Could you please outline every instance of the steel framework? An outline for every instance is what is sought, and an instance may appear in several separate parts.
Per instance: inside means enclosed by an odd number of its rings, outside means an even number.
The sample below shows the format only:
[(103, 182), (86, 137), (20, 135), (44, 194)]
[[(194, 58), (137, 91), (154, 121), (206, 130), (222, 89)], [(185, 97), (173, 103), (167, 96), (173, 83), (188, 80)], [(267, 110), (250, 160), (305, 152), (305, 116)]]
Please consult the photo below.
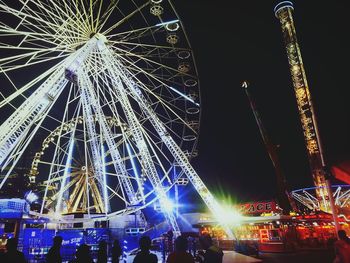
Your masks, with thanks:
[[(184, 30), (171, 2), (159, 0), (106, 1), (98, 0), (53, 1), (25, 0), (17, 2), (0, 1), (1, 16), (0, 21), (0, 57), (1, 81), (6, 87), (1, 93), (0, 109), (4, 120), (0, 128), (0, 140), (1, 188), (5, 185), (7, 179), (18, 162), (27, 152), (28, 145), (32, 145), (39, 140), (43, 141), (34, 157), (29, 177), (32, 185), (43, 181), (42, 207), (39, 214), (59, 219), (62, 214), (72, 212), (101, 213), (108, 217), (137, 211), (157, 201), (176, 236), (180, 233), (168, 193), (182, 175), (187, 177), (214, 215), (219, 217), (223, 210), (190, 164), (190, 159), (196, 155), (196, 144), (198, 137), (200, 111), (199, 86), (194, 58)], [(232, 231), (224, 224), (227, 234), (232, 237)], [(176, 165), (178, 173), (177, 177), (172, 175)]]

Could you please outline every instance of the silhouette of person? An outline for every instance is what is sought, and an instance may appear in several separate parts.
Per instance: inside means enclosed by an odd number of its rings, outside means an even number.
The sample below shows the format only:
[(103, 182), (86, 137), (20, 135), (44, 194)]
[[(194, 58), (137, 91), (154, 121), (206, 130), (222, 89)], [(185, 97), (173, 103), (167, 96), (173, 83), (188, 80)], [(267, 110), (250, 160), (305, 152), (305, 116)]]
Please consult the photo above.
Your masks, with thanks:
[(133, 261), (133, 263), (157, 263), (158, 261), (158, 259), (156, 255), (152, 253), (150, 253), (151, 241), (150, 237), (148, 236), (142, 236), (139, 241), (140, 250), (137, 254)]
[(120, 258), (122, 255), (122, 249), (119, 243), (119, 240), (115, 240), (112, 248), (112, 263), (119, 263)]
[(94, 262), (90, 254), (90, 248), (88, 245), (84, 244), (83, 244), (79, 246), (76, 252), (76, 258), (73, 260), (69, 262), (71, 263), (92, 263)]
[(350, 240), (345, 231), (343, 230), (339, 230), (338, 233), (339, 240), (337, 240), (334, 244), (336, 257), (333, 263), (350, 263)]
[(210, 235), (202, 235), (199, 240), (201, 245), (205, 250), (205, 252), (203, 256), (203, 263), (222, 263), (223, 259), (223, 251), (218, 247), (214, 245), (212, 239)]
[(104, 241), (100, 241), (99, 243), (99, 247), (97, 259), (97, 263), (107, 263), (107, 243)]
[(191, 236), (189, 236), (188, 239), (188, 247), (189, 253), (193, 255), (195, 258), (196, 254), (196, 242), (195, 237)]
[(53, 245), (49, 250), (46, 256), (46, 262), (49, 263), (62, 263), (62, 259), (60, 253), (60, 251), (62, 243), (63, 240), (61, 236), (55, 236), (53, 240)]
[(168, 245), (168, 250), (169, 254), (171, 252), (173, 252), (173, 237), (174, 235), (172, 229), (170, 229), (167, 233), (168, 243), (167, 241)]
[(18, 242), (17, 238), (10, 238), (12, 239), (8, 239), (6, 245), (6, 251), (3, 255), (1, 259), (1, 262), (22, 263), (26, 263), (27, 262), (23, 253), (17, 250), (17, 246)]
[(188, 243), (187, 239), (183, 236), (180, 236), (176, 238), (175, 243), (175, 251), (169, 254), (169, 255), (166, 262), (169, 263), (195, 263), (194, 259), (192, 255), (186, 251), (187, 249)]

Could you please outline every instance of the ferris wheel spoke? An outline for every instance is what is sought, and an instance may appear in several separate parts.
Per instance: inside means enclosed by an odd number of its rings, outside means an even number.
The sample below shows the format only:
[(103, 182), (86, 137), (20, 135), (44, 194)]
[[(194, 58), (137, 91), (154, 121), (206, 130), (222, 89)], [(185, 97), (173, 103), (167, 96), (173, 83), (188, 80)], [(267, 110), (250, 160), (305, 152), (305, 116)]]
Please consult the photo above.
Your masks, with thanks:
[(140, 36), (145, 37), (153, 35), (153, 34), (163, 32), (163, 28), (158, 25), (146, 25), (148, 26), (138, 28), (134, 28), (129, 30), (107, 35), (107, 39), (116, 43), (116, 44), (125, 42), (129, 42), (132, 40), (136, 40), (140, 38)]
[(45, 58), (38, 61), (29, 62), (33, 59), (35, 59), (35, 55), (30, 56), (27, 61), (23, 64), (22, 63), (11, 65), (16, 61), (20, 61), (29, 55), (22, 56), (24, 57), (19, 57), (11, 61), (7, 61), (3, 63), (0, 64), (0, 66), (4, 72), (8, 72), (19, 69), (31, 66), (42, 63), (64, 58), (69, 56), (69, 54), (64, 55), (58, 56), (53, 57)]
[(137, 7), (134, 11), (131, 12), (116, 23), (103, 32), (103, 35), (107, 35), (113, 30), (120, 26), (136, 14), (138, 13), (147, 6), (149, 5), (149, 3), (148, 1), (142, 5)]
[(128, 176), (115, 173), (107, 172), (105, 174), (110, 176), (117, 177), (122, 177), (127, 178), (131, 180), (137, 180), (132, 176)]
[[(32, 51), (34, 52), (29, 52), (21, 54), (11, 56), (0, 59), (0, 64), (1, 62), (3, 66), (3, 63), (10, 63), (14, 61), (21, 60), (27, 57), (29, 57), (28, 61), (29, 60), (33, 58), (39, 54), (41, 53), (45, 53), (55, 51), (59, 51), (54, 48), (50, 50), (51, 49), (46, 50), (41, 48), (40, 50)], [(2, 49), (1, 45), (0, 48), (1, 49)]]
[[(28, 28), (28, 29), (33, 28), (34, 28), (42, 32), (47, 33), (50, 31), (48, 27), (47, 28), (47, 24), (40, 21), (41, 19), (47, 21), (53, 20), (53, 18), (57, 15), (50, 14), (49, 11), (49, 7), (43, 8), (43, 4), (41, 3), (34, 3), (36, 8), (40, 10), (34, 11), (29, 5), (29, 3), (33, 3), (33, 1), (27, 1), (24, 5), (22, 9), (23, 10), (29, 15), (39, 19), (40, 20), (36, 20), (36, 24), (32, 23), (31, 24), (29, 20), (26, 20), (27, 16), (22, 17), (21, 22), (17, 25), (16, 30), (22, 26)], [(58, 25), (58, 21), (54, 21), (54, 24)]]
[[(118, 58), (120, 58), (128, 64), (130, 64), (134, 70), (136, 70), (139, 72), (141, 72), (150, 79), (156, 81), (157, 83), (166, 87), (177, 94), (177, 96), (180, 96), (185, 99), (194, 104), (196, 105), (194, 106), (199, 106), (199, 104), (197, 104), (189, 97), (185, 94), (182, 93), (171, 87), (161, 79), (148, 72), (144, 70), (138, 66), (133, 62), (130, 61), (124, 57), (117, 54)], [(132, 76), (142, 85), (143, 89), (144, 90), (151, 94), (155, 97), (165, 105), (167, 105), (167, 102), (163, 101), (163, 100), (144, 85), (132, 72), (126, 68), (125, 69), (128, 73), (128, 75)]]
[(107, 186), (108, 190), (110, 191), (121, 200), (127, 205), (125, 206), (128, 206), (132, 204), (121, 195), (108, 185)]
[[(50, 166), (50, 167), (52, 166), (58, 168), (62, 168), (62, 170), (58, 170), (58, 172), (62, 172), (64, 167), (66, 166), (63, 164), (54, 163), (40, 160), (39, 159), (38, 163)], [(72, 168), (71, 166), (70, 168)]]
[[(68, 154), (68, 151), (58, 144), (54, 142), (53, 143), (60, 152), (66, 155)], [(81, 163), (73, 156), (72, 155), (71, 161), (72, 161), (78, 164)], [(69, 168), (73, 168), (75, 166), (71, 165), (70, 164)], [(61, 166), (66, 167), (66, 164), (61, 164)]]
[[(82, 44), (85, 42), (85, 39), (81, 37), (61, 36), (58, 39), (56, 35), (47, 34), (46, 36), (40, 33), (35, 33), (23, 31), (18, 31), (14, 32), (0, 29), (0, 33), (4, 40), (5, 40), (8, 36), (10, 40), (17, 36), (19, 43), (17, 44), (2, 42), (0, 44), (0, 49), (9, 49), (26, 51), (41, 52), (67, 52), (72, 49), (72, 46)], [(63, 43), (64, 40), (67, 43)], [(69, 42), (75, 42), (73, 44)]]
[(69, 205), (68, 212), (77, 212), (78, 207), (84, 194), (86, 185), (83, 183), (84, 179), (84, 177), (80, 177), (75, 180), (75, 185), (73, 190), (69, 197)]
[(114, 11), (117, 7), (120, 1), (121, 0), (112, 0), (109, 5), (106, 9), (106, 10), (99, 20), (101, 21), (99, 25), (97, 26), (98, 28), (98, 32), (101, 32), (105, 25), (109, 20)]
[[(37, 6), (41, 6), (43, 10), (44, 10), (48, 13), (48, 17), (52, 19), (55, 18), (58, 20), (55, 20), (55, 24), (62, 27), (60, 23), (61, 21), (65, 21), (65, 25), (69, 26), (70, 27), (78, 29), (75, 33), (76, 34), (79, 32), (83, 32), (87, 34), (88, 34), (89, 29), (87, 25), (81, 21), (81, 16), (79, 17), (77, 16), (81, 13), (77, 12), (74, 12), (71, 8), (67, 8), (67, 6), (66, 1), (61, 1), (63, 2), (65, 6), (65, 10), (59, 6), (56, 2), (52, 1), (51, 0), (50, 4), (51, 5), (42, 3), (41, 1), (31, 1), (34, 2)], [(59, 14), (61, 16), (59, 16), (55, 14)], [(73, 3), (76, 1), (72, 1)]]
[[(128, 47), (128, 49), (133, 49), (139, 47), (150, 49), (149, 52), (153, 52), (156, 50), (164, 50), (164, 52), (168, 53), (172, 52), (171, 53), (182, 51), (190, 52), (190, 49), (181, 47), (168, 46), (152, 44), (146, 43), (122, 41), (114, 40), (109, 40), (108, 42), (114, 45), (111, 46), (118, 45), (124, 45), (124, 47)], [(124, 52), (124, 50), (120, 50), (123, 52)]]
[[(15, 16), (19, 19), (21, 19), (21, 22), (27, 21), (27, 19), (34, 19), (32, 20), (38, 22), (42, 23), (53, 31), (60, 30), (59, 25), (54, 24), (48, 21), (43, 19), (40, 17), (34, 16), (25, 12), (12, 8), (6, 5), (0, 3), (0, 9), (1, 9)], [(66, 30), (74, 34), (75, 32), (69, 29)]]
[[(188, 123), (179, 115), (173, 110), (174, 105), (168, 105), (168, 102), (165, 101), (159, 96), (152, 91), (145, 85), (134, 75), (129, 71), (127, 69), (123, 69), (127, 72), (129, 76), (133, 76), (133, 77), (142, 89), (156, 98), (159, 103), (160, 103), (168, 110), (178, 119), (182, 121), (188, 128), (194, 132), (195, 132), (192, 127), (190, 127)], [(190, 98), (184, 94), (182, 94), (169, 86), (165, 83), (156, 78), (152, 75), (144, 71), (140, 68), (138, 66), (134, 65), (137, 69), (145, 73), (146, 75), (160, 83), (166, 87), (171, 88), (171, 90), (176, 91), (174, 92), (180, 95), (180, 94), (191, 102), (195, 104), (195, 106), (199, 107), (199, 104), (197, 104)], [(124, 76), (124, 80), (129, 81), (129, 78), (126, 76)]]
[(73, 0), (73, 4), (76, 6), (77, 10), (78, 10), (84, 14), (81, 16), (85, 16), (84, 21), (87, 26), (88, 24), (88, 28), (91, 29), (92, 29), (92, 25), (90, 23), (89, 14), (86, 9), (85, 4), (83, 0), (81, 0), (79, 1), (82, 8), (79, 9), (78, 2), (77, 0), (75, 4)]
[[(101, 0), (99, 5), (98, 10), (96, 17), (93, 22), (94, 26), (94, 30), (95, 32), (99, 32), (100, 30), (100, 28), (102, 28), (104, 23), (100, 26), (101, 21), (105, 19), (107, 20), (109, 16), (113, 11), (117, 3), (114, 3), (117, 1), (110, 1), (109, 7), (103, 12), (102, 17), (101, 14), (103, 1)], [(95, 5), (97, 5), (97, 2), (95, 2)]]
[[(169, 71), (169, 76), (175, 77), (174, 76), (174, 74), (183, 76), (195, 78), (196, 77), (192, 75), (187, 73), (181, 72), (179, 69), (170, 67), (166, 65), (156, 61), (149, 58), (147, 58), (147, 55), (145, 56), (134, 53), (121, 49), (117, 47), (112, 47), (117, 50), (118, 57), (124, 57), (119, 54), (124, 54), (129, 57), (134, 57), (145, 62), (150, 65), (157, 68), (155, 68), (151, 69), (155, 72), (160, 69)], [(133, 61), (127, 60), (129, 64), (134, 65), (132, 66), (137, 65), (138, 61)], [(154, 72), (150, 72), (151, 75)], [(142, 71), (145, 72), (145, 70)], [(152, 52), (154, 51), (149, 51)]]
[(0, 109), (4, 106), (6, 105), (19, 96), (23, 96), (26, 100), (26, 96), (24, 96), (24, 93), (29, 89), (52, 73), (58, 69), (59, 65), (58, 63), (57, 65), (51, 68), (40, 75), (36, 78), (26, 84), (23, 87), (19, 88), (18, 89), (10, 79), (4, 70), (1, 69), (4, 74), (6, 74), (7, 77), (10, 81), (12, 85), (16, 90), (15, 92), (14, 92), (9, 96), (5, 98), (3, 99), (5, 100), (0, 101)]

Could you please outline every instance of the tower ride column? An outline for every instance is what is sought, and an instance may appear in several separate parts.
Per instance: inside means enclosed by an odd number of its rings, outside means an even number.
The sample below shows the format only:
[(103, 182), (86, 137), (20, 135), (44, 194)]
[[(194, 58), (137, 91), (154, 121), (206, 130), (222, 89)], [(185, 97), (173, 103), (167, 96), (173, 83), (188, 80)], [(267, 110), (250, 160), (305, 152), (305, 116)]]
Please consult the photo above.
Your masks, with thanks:
[(316, 187), (316, 196), (318, 200), (320, 209), (327, 212), (335, 212), (334, 201), (329, 180), (326, 180), (324, 171), (325, 163), (323, 155), (322, 148), (318, 132), (317, 122), (315, 114), (304, 68), (301, 54), (297, 39), (295, 27), (293, 20), (292, 11), (294, 10), (293, 3), (289, 1), (284, 1), (277, 4), (274, 9), (275, 15), (280, 21), (282, 29), (283, 37), (287, 53), (297, 104), (307, 150), (308, 157), (314, 183)]

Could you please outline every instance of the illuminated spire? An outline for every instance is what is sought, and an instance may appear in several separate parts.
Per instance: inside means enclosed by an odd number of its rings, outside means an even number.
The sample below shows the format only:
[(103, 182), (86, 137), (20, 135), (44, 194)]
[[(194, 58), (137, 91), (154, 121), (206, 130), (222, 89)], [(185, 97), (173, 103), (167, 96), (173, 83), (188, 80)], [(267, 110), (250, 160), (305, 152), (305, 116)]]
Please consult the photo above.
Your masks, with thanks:
[(292, 11), (294, 10), (293, 3), (289, 1), (284, 1), (277, 4), (274, 9), (275, 15), (280, 21), (288, 58), (295, 93), (305, 141), (306, 145), (309, 162), (315, 186), (317, 187), (316, 192), (316, 196), (318, 200), (320, 209), (324, 211), (330, 212), (331, 209), (329, 200), (331, 199), (328, 190), (323, 168), (325, 165), (322, 152), (322, 147), (318, 132), (317, 122), (315, 114), (304, 67), (300, 50), (298, 43), (292, 15)]

